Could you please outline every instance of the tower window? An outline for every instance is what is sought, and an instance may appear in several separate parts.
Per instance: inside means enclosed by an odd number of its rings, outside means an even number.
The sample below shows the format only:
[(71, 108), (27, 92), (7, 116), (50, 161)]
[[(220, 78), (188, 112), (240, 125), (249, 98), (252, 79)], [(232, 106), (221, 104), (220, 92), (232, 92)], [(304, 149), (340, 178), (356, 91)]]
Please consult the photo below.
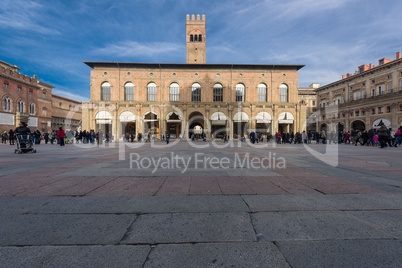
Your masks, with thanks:
[(193, 35), (190, 35), (190, 42), (193, 42), (194, 40)]
[(200, 34), (198, 38), (198, 41), (201, 42), (202, 42), (202, 35)]
[(198, 36), (196, 35), (194, 35), (194, 41), (197, 42), (198, 40)]

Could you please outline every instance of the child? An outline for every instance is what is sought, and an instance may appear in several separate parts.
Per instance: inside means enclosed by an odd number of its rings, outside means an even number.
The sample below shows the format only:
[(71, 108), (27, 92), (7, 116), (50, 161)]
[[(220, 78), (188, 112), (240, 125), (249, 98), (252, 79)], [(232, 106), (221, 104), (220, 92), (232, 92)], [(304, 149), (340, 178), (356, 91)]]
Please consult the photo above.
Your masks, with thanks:
[(373, 138), (374, 144), (376, 146), (378, 146), (379, 139), (378, 134), (375, 134)]

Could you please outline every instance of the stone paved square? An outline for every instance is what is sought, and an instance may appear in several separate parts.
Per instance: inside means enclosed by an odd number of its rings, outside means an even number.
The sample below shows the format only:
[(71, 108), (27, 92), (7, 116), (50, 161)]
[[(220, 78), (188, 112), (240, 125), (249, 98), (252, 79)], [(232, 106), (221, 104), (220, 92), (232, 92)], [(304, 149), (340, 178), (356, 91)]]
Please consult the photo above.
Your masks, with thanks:
[[(10, 145), (0, 145), (0, 212), (0, 262), (6, 266), (58, 266), (68, 263), (74, 266), (126, 266), (129, 262), (134, 267), (159, 267), (252, 266), (295, 267), (324, 266), (332, 262), (335, 267), (356, 266), (372, 266), (397, 267), (401, 265), (402, 169), (402, 150), (398, 148), (379, 149), (375, 147), (341, 145), (336, 148), (327, 148), (323, 145), (309, 145), (311, 149), (324, 154), (327, 149), (338, 161), (338, 165), (328, 165), (308, 152), (303, 145), (274, 145), (264, 148), (255, 148), (246, 143), (220, 148), (194, 148), (186, 142), (180, 142), (171, 148), (160, 142), (156, 148), (147, 143), (138, 148), (125, 148), (125, 160), (119, 160), (119, 147), (114, 143), (101, 147), (80, 148), (70, 144), (63, 148), (53, 145), (38, 145), (36, 154), (15, 155)], [(148, 168), (130, 167), (130, 153), (135, 153), (145, 158), (166, 157), (172, 154), (190, 159), (188, 169), (183, 172), (183, 167), (163, 169), (151, 162)], [(276, 158), (283, 157), (286, 168), (255, 168), (251, 165), (235, 166), (236, 157), (242, 161), (248, 157), (258, 159), (272, 159), (274, 153)], [(217, 167), (194, 161), (195, 154), (227, 158), (230, 163), (227, 167)], [(79, 261), (73, 256), (85, 256)]]

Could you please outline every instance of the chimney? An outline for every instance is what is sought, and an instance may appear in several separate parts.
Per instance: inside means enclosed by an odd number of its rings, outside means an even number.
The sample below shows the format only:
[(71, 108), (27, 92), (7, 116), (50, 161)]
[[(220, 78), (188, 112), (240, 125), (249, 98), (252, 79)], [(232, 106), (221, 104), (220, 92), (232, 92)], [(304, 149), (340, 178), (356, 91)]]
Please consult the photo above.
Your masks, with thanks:
[(401, 52), (397, 52), (396, 55), (396, 59), (400, 59), (401, 57)]
[(342, 75), (342, 79), (345, 79), (346, 77), (346, 75)]
[(373, 68), (373, 66), (371, 62), (369, 65), (369, 69)]
[(352, 76), (352, 74), (348, 73), (347, 72), (347, 76), (348, 78)]

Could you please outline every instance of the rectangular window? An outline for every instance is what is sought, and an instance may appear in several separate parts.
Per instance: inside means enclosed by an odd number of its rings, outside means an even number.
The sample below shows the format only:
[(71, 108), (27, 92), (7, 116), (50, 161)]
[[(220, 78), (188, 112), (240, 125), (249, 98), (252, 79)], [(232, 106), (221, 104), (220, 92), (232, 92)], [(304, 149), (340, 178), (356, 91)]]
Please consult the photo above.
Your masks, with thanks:
[(390, 93), (391, 93), (392, 89), (392, 85), (393, 84), (389, 83), (387, 85), (387, 94)]
[(313, 100), (313, 106), (317, 105), (316, 104), (315, 100), (314, 102)]
[(360, 92), (355, 92), (354, 95), (354, 100), (359, 100), (360, 98)]
[(192, 87), (192, 102), (200, 102), (201, 100), (201, 88), (199, 87)]
[(378, 107), (378, 113), (381, 114), (382, 112), (382, 107)]
[(400, 90), (402, 90), (402, 80), (400, 80), (399, 89)]
[(374, 87), (371, 91), (371, 96), (374, 97), (375, 95), (375, 91)]
[(365, 116), (365, 111), (363, 109), (362, 114), (362, 116)]
[(4, 88), (8, 88), (9, 86), (8, 82), (4, 82), (3, 85)]
[(387, 106), (387, 113), (390, 113), (391, 111), (391, 107), (389, 106)]
[(46, 93), (43, 93), (42, 96), (45, 100), (46, 98)]
[(258, 101), (261, 102), (266, 102), (267, 100), (267, 91), (266, 87), (258, 87)]
[(214, 87), (213, 90), (213, 101), (216, 102), (222, 102), (223, 100), (223, 88), (221, 87)]
[(110, 89), (111, 91), (110, 87), (108, 87), (104, 86), (103, 88), (102, 86), (102, 100), (106, 101), (110, 101)]
[(360, 73), (364, 72), (364, 68), (362, 67), (360, 67), (359, 72)]
[(22, 87), (20, 86), (18, 86), (17, 89), (18, 92), (21, 92), (22, 91)]
[(134, 87), (132, 86), (126, 86), (125, 89), (125, 100), (128, 101), (134, 101)]
[(158, 88), (149, 86), (148, 89), (148, 101), (156, 101), (157, 99), (157, 89)]
[(362, 92), (362, 99), (366, 98), (366, 92), (364, 89)]
[(378, 89), (378, 95), (382, 95), (384, 92), (384, 90), (382, 86), (379, 86)]
[(238, 90), (236, 90), (236, 102), (244, 102), (244, 91)]
[(179, 100), (179, 87), (170, 87), (170, 101), (173, 102), (178, 102)]
[(280, 91), (280, 102), (288, 102), (288, 97), (287, 95), (288, 91), (287, 93), (287, 88), (281, 88)]
[(359, 115), (359, 111), (356, 111), (355, 114), (358, 118)]
[(375, 114), (375, 108), (372, 109), (372, 114)]

